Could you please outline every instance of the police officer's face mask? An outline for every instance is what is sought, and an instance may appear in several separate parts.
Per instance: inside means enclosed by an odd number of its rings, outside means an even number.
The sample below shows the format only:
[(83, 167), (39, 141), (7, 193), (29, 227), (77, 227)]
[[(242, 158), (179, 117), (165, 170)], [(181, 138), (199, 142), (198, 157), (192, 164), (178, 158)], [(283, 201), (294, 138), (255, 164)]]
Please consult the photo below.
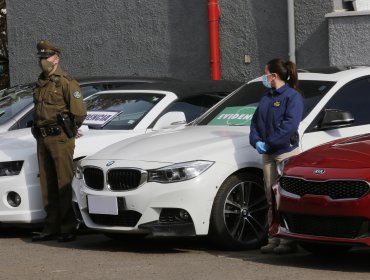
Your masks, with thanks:
[(46, 77), (52, 70), (53, 70), (56, 63), (54, 63), (55, 61), (56, 60), (50, 61), (51, 58), (41, 58), (39, 62), (40, 67)]

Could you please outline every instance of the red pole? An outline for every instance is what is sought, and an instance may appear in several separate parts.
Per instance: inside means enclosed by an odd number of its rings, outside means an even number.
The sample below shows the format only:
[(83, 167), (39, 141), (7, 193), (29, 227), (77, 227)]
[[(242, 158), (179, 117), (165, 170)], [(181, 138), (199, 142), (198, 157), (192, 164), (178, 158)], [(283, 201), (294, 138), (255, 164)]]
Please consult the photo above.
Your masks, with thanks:
[(208, 0), (208, 14), (209, 30), (210, 52), (211, 75), (212, 80), (220, 80), (220, 60), (219, 39), (219, 28), (218, 24), (220, 13), (220, 11), (217, 0)]

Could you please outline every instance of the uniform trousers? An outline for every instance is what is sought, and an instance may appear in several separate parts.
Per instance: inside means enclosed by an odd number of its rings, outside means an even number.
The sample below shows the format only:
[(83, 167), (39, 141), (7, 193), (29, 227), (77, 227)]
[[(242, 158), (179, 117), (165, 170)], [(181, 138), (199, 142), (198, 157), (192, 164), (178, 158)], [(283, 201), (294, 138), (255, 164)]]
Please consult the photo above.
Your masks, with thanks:
[(71, 183), (74, 175), (73, 156), (75, 145), (75, 138), (68, 138), (63, 131), (60, 135), (41, 137), (37, 137), (37, 151), (39, 166), (40, 180), (43, 202), (46, 215), (43, 232), (47, 234), (55, 234), (72, 233), (76, 228), (77, 223), (72, 206), (72, 190)]

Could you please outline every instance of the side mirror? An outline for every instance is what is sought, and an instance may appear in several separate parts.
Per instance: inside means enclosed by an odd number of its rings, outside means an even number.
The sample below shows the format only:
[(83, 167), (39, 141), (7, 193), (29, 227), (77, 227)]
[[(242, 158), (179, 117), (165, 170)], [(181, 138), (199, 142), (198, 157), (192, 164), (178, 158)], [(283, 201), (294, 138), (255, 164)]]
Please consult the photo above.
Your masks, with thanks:
[(351, 112), (334, 109), (325, 109), (323, 113), (323, 117), (321, 121), (318, 125), (318, 129), (323, 130), (336, 128), (348, 126), (354, 122), (354, 118), (352, 114), (350, 113)]
[(153, 130), (157, 130), (169, 128), (187, 124), (186, 123), (186, 118), (184, 113), (183, 112), (175, 111), (173, 112), (169, 112), (160, 117), (157, 121), (153, 128)]

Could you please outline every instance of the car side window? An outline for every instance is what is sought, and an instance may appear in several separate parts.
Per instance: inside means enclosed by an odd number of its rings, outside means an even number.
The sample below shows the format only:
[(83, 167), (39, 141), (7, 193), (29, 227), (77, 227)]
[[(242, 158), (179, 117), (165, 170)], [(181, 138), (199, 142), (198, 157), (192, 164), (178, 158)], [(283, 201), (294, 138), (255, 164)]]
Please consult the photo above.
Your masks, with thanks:
[[(340, 110), (349, 111), (353, 116), (355, 121), (350, 126), (356, 126), (361, 125), (370, 124), (369, 103), (370, 105), (370, 77), (365, 78), (356, 80), (349, 83), (340, 89), (328, 102), (323, 109), (336, 109)], [(315, 123), (310, 126), (311, 128), (316, 126), (320, 118), (316, 118)]]

